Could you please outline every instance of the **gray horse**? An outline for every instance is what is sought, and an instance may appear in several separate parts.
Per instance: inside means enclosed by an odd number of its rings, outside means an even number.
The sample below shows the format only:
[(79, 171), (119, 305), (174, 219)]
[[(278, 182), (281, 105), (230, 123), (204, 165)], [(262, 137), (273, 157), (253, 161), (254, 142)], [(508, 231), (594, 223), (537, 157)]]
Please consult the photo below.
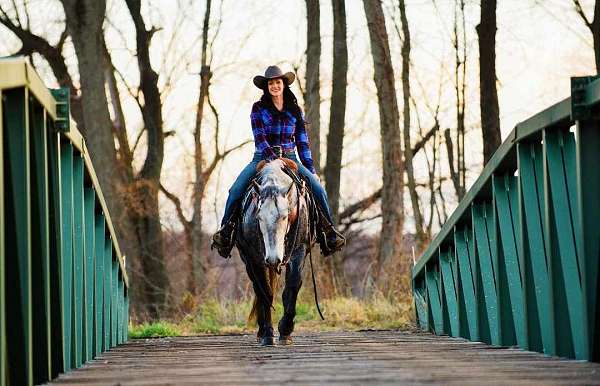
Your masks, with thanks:
[(274, 336), (271, 315), (274, 294), (276, 293), (279, 276), (285, 266), (285, 285), (282, 298), (284, 309), (284, 314), (278, 325), (279, 335), (279, 343), (285, 345), (293, 343), (290, 336), (293, 330), (297, 296), (302, 284), (302, 271), (304, 259), (312, 240), (312, 228), (310, 224), (310, 197), (302, 183), (296, 183), (289, 173), (298, 167), (293, 161), (282, 158), (266, 163), (260, 163), (257, 168), (258, 176), (246, 195), (242, 204), (242, 218), (236, 238), (236, 244), (255, 292), (254, 304), (249, 319), (257, 321), (258, 326), (257, 339), (261, 345), (274, 345)]

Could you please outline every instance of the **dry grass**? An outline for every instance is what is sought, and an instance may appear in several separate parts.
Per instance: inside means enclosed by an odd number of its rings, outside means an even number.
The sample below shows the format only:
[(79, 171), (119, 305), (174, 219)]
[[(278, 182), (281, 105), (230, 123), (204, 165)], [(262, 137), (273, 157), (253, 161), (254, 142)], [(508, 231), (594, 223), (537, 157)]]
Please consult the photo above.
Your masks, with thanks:
[[(343, 330), (376, 329), (399, 329), (410, 328), (414, 323), (414, 314), (412, 298), (408, 296), (392, 299), (377, 294), (367, 299), (361, 299), (350, 297), (339, 297), (321, 300), (321, 307), (325, 317), (324, 322), (320, 318), (314, 303), (304, 299), (299, 299), (296, 309), (296, 331), (320, 331)], [(247, 325), (247, 318), (252, 305), (251, 299), (236, 301), (220, 301), (213, 299), (202, 302), (194, 311), (175, 323), (163, 321), (150, 324), (134, 326), (130, 327), (130, 338), (140, 338), (152, 336), (168, 336), (210, 334), (255, 333), (255, 326)], [(273, 315), (274, 327), (282, 314), (282, 303), (277, 301)]]

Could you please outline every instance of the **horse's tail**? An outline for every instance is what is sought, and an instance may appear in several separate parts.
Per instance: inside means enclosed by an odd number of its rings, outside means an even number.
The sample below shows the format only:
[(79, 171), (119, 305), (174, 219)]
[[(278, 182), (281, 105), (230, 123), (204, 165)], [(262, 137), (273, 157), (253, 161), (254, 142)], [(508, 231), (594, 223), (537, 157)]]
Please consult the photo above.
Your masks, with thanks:
[[(279, 284), (279, 275), (273, 268), (268, 268), (267, 278), (267, 282), (268, 288), (262, 289), (261, 287), (261, 293), (256, 293), (254, 298), (252, 308), (248, 317), (248, 324), (254, 325), (257, 321), (257, 309), (259, 296), (267, 296), (271, 298), (271, 302), (277, 291)], [(263, 293), (263, 291), (268, 291), (268, 293)], [(271, 304), (268, 305), (271, 306)]]

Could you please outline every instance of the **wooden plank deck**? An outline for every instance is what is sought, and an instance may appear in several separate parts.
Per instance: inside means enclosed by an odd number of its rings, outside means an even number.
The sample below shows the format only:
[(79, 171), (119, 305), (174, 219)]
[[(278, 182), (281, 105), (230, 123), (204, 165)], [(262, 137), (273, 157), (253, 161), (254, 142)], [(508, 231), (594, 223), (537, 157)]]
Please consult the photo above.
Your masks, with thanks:
[(600, 364), (555, 358), (511, 348), (497, 348), (456, 338), (440, 337), (425, 333), (393, 331), (362, 331), (301, 334), (295, 337), (294, 346), (259, 347), (251, 335), (229, 336), (208, 336), (135, 340), (115, 348), (81, 368), (61, 376), (52, 383), (58, 385), (187, 385), (198, 384), (239, 385), (282, 385), (342, 384), (349, 385), (384, 384), (453, 384), (468, 385), (483, 384), (538, 385), (543, 384), (600, 385)]

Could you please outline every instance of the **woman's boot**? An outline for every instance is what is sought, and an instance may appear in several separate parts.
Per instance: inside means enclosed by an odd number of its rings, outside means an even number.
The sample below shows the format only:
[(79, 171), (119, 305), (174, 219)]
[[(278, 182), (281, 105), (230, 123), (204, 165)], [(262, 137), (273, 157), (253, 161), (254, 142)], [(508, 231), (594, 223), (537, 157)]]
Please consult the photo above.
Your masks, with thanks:
[(235, 222), (231, 220), (227, 222), (213, 235), (212, 240), (211, 249), (216, 248), (220, 256), (227, 258), (231, 257), (231, 251), (234, 245), (235, 229)]
[(328, 256), (336, 252), (341, 250), (344, 246), (346, 242), (345, 237), (338, 231), (335, 228), (327, 219), (324, 215), (321, 214), (320, 219), (317, 240), (320, 244), (321, 252), (323, 256)]

